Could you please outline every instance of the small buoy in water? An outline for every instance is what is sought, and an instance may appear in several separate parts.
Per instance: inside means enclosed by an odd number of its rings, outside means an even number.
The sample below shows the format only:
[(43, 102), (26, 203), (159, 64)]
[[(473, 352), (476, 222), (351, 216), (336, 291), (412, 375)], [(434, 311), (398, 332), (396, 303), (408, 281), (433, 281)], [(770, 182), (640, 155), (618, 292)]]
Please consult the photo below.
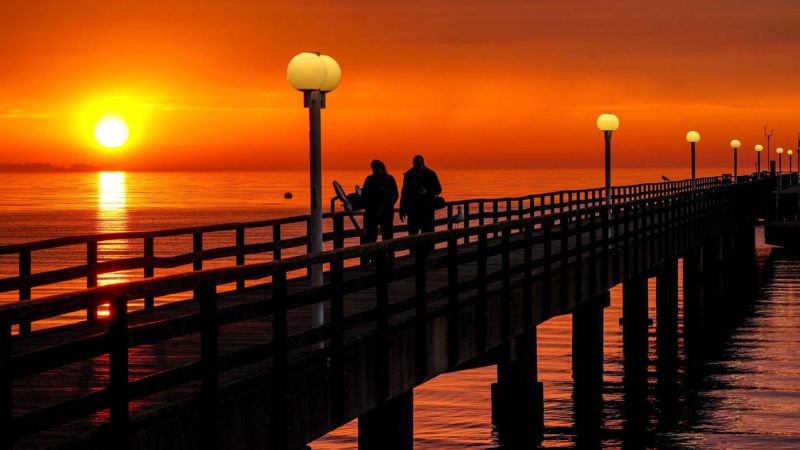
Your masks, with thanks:
[(284, 198), (287, 199), (291, 199), (293, 198), (293, 194), (291, 192), (288, 192), (284, 193)]

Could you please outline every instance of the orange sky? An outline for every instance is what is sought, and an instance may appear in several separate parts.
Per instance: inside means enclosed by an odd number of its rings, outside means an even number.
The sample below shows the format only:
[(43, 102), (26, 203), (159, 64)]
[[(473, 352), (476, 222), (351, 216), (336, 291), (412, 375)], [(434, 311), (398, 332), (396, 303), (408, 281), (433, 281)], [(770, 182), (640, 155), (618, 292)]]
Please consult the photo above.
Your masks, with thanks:
[[(689, 151), (683, 135), (690, 129), (700, 130), (699, 165), (726, 166), (730, 159), (729, 139), (736, 137), (743, 141), (742, 169), (752, 169), (752, 146), (761, 140), (765, 120), (776, 129), (774, 144), (796, 146), (800, 97), (797, 87), (800, 3), (794, 0), (602, 1), (453, 0), (386, 2), (359, 0), (277, 2), (264, 0), (220, 2), (188, 1), (11, 0), (3, 3), (0, 27), (0, 162), (32, 162), (108, 164), (127, 169), (220, 168), (307, 168), (307, 118), (300, 95), (284, 80), (287, 61), (299, 51), (319, 51), (335, 56), (344, 71), (341, 86), (328, 97), (328, 108), (323, 114), (324, 167), (367, 167), (370, 159), (380, 157), (399, 173), (415, 153), (424, 153), (431, 165), (439, 167), (602, 166), (602, 137), (593, 124), (598, 113), (612, 111), (622, 123), (614, 138), (614, 165), (687, 165)], [(86, 110), (110, 107), (119, 98), (133, 114), (131, 143), (119, 151), (101, 151), (91, 142)]]

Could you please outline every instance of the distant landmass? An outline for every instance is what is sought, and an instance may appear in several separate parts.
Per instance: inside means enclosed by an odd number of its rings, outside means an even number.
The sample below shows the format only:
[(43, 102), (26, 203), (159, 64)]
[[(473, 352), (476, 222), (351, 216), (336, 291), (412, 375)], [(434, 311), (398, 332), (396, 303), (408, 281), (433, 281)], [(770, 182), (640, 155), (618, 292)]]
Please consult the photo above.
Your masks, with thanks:
[(55, 166), (49, 163), (26, 163), (22, 164), (0, 163), (0, 172), (74, 172), (91, 171), (106, 170), (102, 168), (83, 164), (75, 164), (68, 166)]

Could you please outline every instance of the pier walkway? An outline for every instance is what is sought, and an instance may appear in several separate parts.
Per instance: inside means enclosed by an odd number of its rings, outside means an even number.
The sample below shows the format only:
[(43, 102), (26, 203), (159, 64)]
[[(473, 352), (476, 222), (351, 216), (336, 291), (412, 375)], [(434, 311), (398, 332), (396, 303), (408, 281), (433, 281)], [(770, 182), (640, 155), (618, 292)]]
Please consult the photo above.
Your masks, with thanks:
[[(677, 259), (684, 258), (687, 326), (691, 334), (719, 310), (730, 289), (747, 292), (749, 263), (754, 261), (754, 225), (759, 209), (776, 186), (777, 177), (732, 184), (721, 178), (705, 178), (693, 190), (689, 180), (612, 188), (612, 205), (604, 205), (604, 188), (566, 191), (515, 198), (466, 200), (447, 204), (448, 217), (460, 205), (466, 217), (461, 225), (439, 217), (436, 232), (363, 245), (343, 213), (327, 213), (325, 239), (330, 251), (299, 255), (308, 244), (307, 236), (280, 238), (287, 226), (306, 226), (308, 216), (175, 230), (73, 237), (0, 247), (0, 255), (19, 255), (19, 275), (0, 280), (0, 292), (18, 292), (20, 301), (0, 309), (0, 449), (51, 448), (299, 448), (358, 416), (360, 448), (408, 448), (413, 427), (408, 424), (413, 388), (447, 371), (498, 363), (498, 383), (492, 389), (499, 423), (541, 431), (541, 385), (536, 381), (535, 326), (553, 317), (573, 313), (576, 326), (573, 337), (576, 389), (591, 399), (602, 382), (602, 312), (609, 288), (624, 282), (626, 358), (641, 354), (642, 338), (646, 365), (647, 277), (660, 277), (659, 352), (677, 350)], [(39, 250), (85, 245), (86, 264), (31, 274), (31, 261)], [(110, 260), (97, 258), (104, 241), (140, 240), (143, 256)], [(189, 235), (194, 246), (189, 254), (156, 256), (156, 240)], [(32, 288), (85, 279), (86, 287), (32, 299)], [(140, 280), (97, 287), (99, 275), (134, 270), (143, 274)], [(85, 309), (86, 319), (49, 329), (35, 324)], [(235, 245), (207, 248), (203, 235), (230, 232)], [(324, 265), (324, 286), (311, 288), (306, 272), (313, 264)], [(311, 328), (311, 307), (323, 303), (325, 324)], [(203, 269), (204, 262), (230, 257), (230, 266)], [(246, 263), (248, 256), (270, 254), (271, 262)], [(514, 418), (502, 418), (503, 410), (527, 409)], [(267, 229), (270, 241), (245, 239)], [(168, 269), (173, 273), (156, 277), (156, 270)], [(110, 314), (97, 316), (107, 303)], [(156, 302), (169, 294), (170, 302)]]

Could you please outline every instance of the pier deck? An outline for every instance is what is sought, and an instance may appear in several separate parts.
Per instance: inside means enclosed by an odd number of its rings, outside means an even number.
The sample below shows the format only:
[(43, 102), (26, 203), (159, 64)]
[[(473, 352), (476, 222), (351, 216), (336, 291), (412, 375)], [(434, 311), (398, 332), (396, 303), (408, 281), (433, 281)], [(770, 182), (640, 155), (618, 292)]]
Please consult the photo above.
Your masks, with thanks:
[[(280, 259), (280, 250), (306, 244), (307, 240), (280, 241), (280, 227), (272, 244), (245, 244), (242, 225), (217, 227), (236, 230), (236, 247), (204, 250), (196, 229), (193, 254), (160, 260), (152, 255), (152, 235), (143, 235), (146, 258), (108, 264), (96, 262), (97, 237), (87, 240), (88, 265), (69, 271), (70, 276), (87, 276), (90, 288), (42, 299), (28, 300), (31, 285), (64, 278), (64, 272), (30, 276), (22, 263), (38, 248), (56, 243), (0, 248), (0, 252), (20, 252), (21, 277), (0, 280), (2, 289), (19, 289), (22, 303), (0, 308), (0, 324), (4, 330), (0, 407), (7, 414), (0, 421), (4, 448), (102, 448), (110, 443), (137, 448), (169, 445), (178, 448), (254, 446), (268, 448), (297, 448), (442, 373), (488, 359), (543, 321), (569, 312), (619, 283), (653, 271), (711, 237), (753, 222), (752, 210), (775, 182), (770, 179), (727, 186), (712, 178), (693, 191), (687, 182), (661, 183), (634, 189), (616, 188), (614, 205), (602, 205), (602, 189), (544, 195), (524, 206), (521, 199), (477, 200), (461, 204), (468, 213), (464, 229), (439, 221), (442, 231), (372, 244), (345, 246), (345, 240), (358, 234), (344, 228), (344, 215), (332, 213), (333, 229), (327, 236), (335, 250)], [(91, 286), (99, 271), (116, 268), (144, 267), (145, 280), (99, 287)], [(89, 310), (89, 320), (45, 330), (26, 331), (26, 324), (80, 309)], [(183, 292), (187, 299), (128, 313), (128, 302)], [(314, 263), (326, 268), (323, 287), (311, 288), (307, 277), (296, 276)], [(193, 264), (193, 271), (151, 278), (155, 265)], [(202, 270), (204, 258), (236, 255), (237, 266)], [(244, 255), (266, 251), (276, 253), (273, 262), (244, 265)], [(324, 303), (325, 325), (311, 328), (311, 304)], [(111, 317), (93, 317), (98, 305), (111, 302)], [(388, 252), (402, 254), (389, 265)], [(11, 336), (11, 326), (20, 324), (20, 334)], [(258, 282), (245, 288), (245, 280)]]

